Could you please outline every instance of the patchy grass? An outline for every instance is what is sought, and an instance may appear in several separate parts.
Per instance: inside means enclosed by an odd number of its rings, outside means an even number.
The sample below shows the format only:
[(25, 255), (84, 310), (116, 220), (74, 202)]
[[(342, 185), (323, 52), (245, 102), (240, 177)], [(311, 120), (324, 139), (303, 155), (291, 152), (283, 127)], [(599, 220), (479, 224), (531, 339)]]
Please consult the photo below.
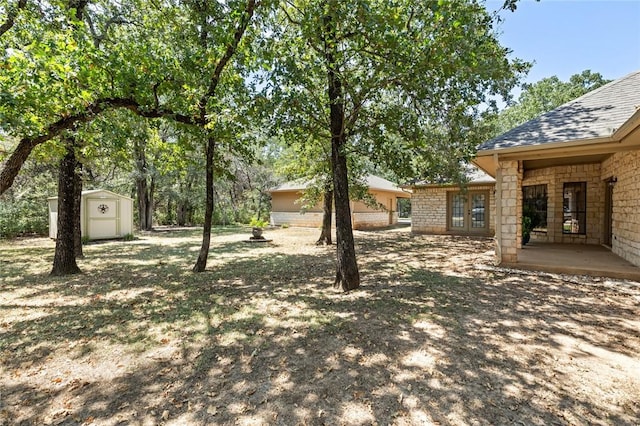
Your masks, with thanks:
[(333, 290), (335, 248), (314, 246), (318, 231), (293, 228), (264, 231), (273, 243), (248, 243), (249, 229), (229, 228), (215, 231), (207, 273), (190, 272), (200, 247), (200, 230), (187, 230), (144, 234), (132, 241), (116, 241), (88, 244), (80, 264), (84, 274), (71, 277), (49, 277), (54, 243), (45, 239), (0, 242), (0, 424), (115, 424), (355, 424), (640, 424), (640, 289), (636, 283), (545, 274), (521, 273), (491, 268), (491, 240), (441, 236), (413, 236), (404, 229), (355, 233), (363, 287), (346, 295)]

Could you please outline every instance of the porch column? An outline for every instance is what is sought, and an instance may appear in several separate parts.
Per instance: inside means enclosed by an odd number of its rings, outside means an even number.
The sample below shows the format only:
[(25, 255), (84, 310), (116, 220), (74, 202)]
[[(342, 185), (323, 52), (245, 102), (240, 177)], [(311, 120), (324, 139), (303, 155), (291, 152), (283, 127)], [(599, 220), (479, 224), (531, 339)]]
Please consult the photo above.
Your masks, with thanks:
[(496, 176), (496, 254), (497, 260), (501, 263), (517, 263), (517, 249), (521, 247), (521, 221), (519, 212), (522, 210), (522, 198), (521, 189), (522, 173), (519, 167), (518, 161), (506, 161), (500, 160), (498, 164)]

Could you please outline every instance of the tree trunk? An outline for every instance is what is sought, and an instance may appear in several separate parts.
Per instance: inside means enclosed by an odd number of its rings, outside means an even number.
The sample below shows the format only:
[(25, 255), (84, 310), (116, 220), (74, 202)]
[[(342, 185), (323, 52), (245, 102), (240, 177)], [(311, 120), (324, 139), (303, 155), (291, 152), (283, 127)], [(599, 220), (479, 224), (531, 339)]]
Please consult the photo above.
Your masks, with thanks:
[(81, 227), (81, 214), (82, 192), (82, 178), (81, 174), (82, 164), (77, 162), (77, 167), (74, 174), (74, 199), (73, 197), (74, 210), (73, 214), (74, 220), (73, 232), (74, 244), (74, 251), (76, 259), (84, 257), (83, 250)]
[(145, 149), (146, 149), (146, 143), (139, 141), (135, 141), (134, 147), (136, 162), (136, 195), (140, 228), (140, 230), (152, 230), (153, 200), (153, 180), (150, 186), (147, 179), (149, 175)]
[(193, 177), (188, 177), (183, 187), (181, 184), (181, 189), (176, 202), (176, 219), (177, 225), (182, 226), (189, 225), (193, 223), (193, 214), (194, 208), (190, 198), (193, 185)]
[(185, 226), (187, 222), (187, 205), (188, 201), (184, 200), (178, 200), (176, 203), (176, 224), (179, 226)]
[(207, 140), (206, 155), (206, 186), (205, 190), (206, 194), (206, 202), (202, 243), (198, 258), (193, 268), (193, 272), (203, 272), (206, 268), (207, 261), (210, 244), (211, 233), (214, 202), (214, 196), (213, 175), (214, 169), (213, 165), (215, 145), (215, 141), (213, 136), (209, 135)]
[(55, 276), (61, 276), (80, 273), (81, 272), (76, 262), (74, 243), (74, 210), (75, 178), (76, 160), (73, 144), (67, 144), (67, 151), (60, 163), (58, 189), (58, 207), (57, 230), (56, 244), (53, 265), (50, 275)]
[(332, 243), (331, 233), (332, 223), (332, 215), (333, 195), (333, 191), (330, 189), (326, 189), (324, 193), (323, 212), (323, 217), (321, 234), (316, 244), (319, 245), (331, 245)]
[(145, 213), (146, 216), (145, 221), (147, 225), (147, 230), (152, 230), (153, 226), (153, 213), (155, 209), (154, 199), (156, 183), (155, 175), (151, 174), (147, 193), (147, 201)]
[(337, 268), (334, 286), (341, 287), (344, 292), (359, 288), (360, 280), (355, 251), (355, 245), (353, 236), (348, 186), (347, 160), (345, 151), (346, 137), (344, 130), (344, 105), (342, 81), (340, 76), (336, 69), (336, 63), (334, 53), (336, 48), (335, 33), (335, 23), (328, 12), (324, 17), (325, 56), (327, 65), (328, 91), (328, 96), (330, 104), (330, 119), (332, 154), (331, 153), (336, 218)]

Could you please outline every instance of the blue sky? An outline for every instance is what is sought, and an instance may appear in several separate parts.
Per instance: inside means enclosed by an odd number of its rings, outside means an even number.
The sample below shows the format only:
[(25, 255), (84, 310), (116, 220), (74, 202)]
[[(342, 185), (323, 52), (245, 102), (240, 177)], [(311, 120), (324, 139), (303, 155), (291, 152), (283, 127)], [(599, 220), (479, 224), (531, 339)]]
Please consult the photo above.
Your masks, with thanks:
[[(565, 82), (570, 76), (586, 69), (600, 73), (607, 79), (617, 79), (640, 69), (640, 0), (542, 0), (538, 2), (531, 0), (520, 0), (516, 12), (501, 12), (504, 20), (499, 28), (501, 44), (513, 50), (513, 55), (526, 61), (535, 62), (526, 79), (527, 82), (536, 82), (543, 78), (555, 75)], [(486, 7), (490, 10), (495, 10), (503, 4), (503, 0), (487, 0)]]

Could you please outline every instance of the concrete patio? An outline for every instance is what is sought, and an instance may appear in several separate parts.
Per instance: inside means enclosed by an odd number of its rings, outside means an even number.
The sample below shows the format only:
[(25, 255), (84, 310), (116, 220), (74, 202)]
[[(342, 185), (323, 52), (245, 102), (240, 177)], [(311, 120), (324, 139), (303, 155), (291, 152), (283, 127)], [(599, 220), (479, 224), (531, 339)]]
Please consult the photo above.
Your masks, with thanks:
[(517, 268), (531, 270), (537, 270), (556, 273), (610, 277), (620, 279), (626, 279), (640, 282), (640, 269), (629, 262), (614, 254), (606, 247), (597, 245), (558, 244), (531, 242), (517, 251), (518, 262), (514, 264), (502, 265)]

